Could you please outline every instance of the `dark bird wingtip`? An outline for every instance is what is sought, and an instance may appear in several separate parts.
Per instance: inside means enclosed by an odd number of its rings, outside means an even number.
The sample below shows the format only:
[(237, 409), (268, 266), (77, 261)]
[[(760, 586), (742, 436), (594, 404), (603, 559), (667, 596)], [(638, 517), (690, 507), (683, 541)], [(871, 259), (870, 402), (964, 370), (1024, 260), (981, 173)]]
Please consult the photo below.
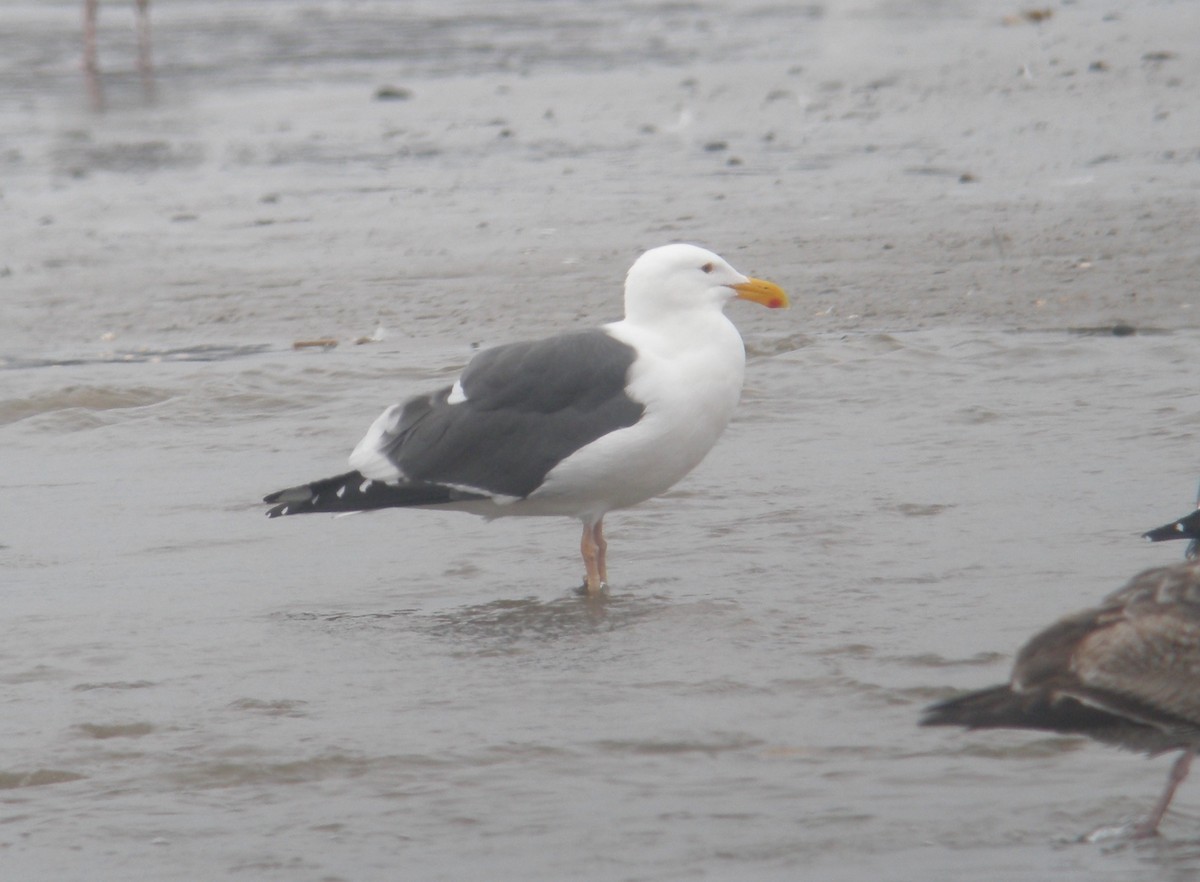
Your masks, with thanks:
[(947, 699), (929, 705), (923, 708), (918, 723), (921, 727), (954, 725), (957, 721), (951, 720), (947, 712), (949, 705), (954, 704), (954, 699)]
[(1023, 719), (1022, 710), (1009, 685), (1005, 684), (974, 691), (961, 692), (925, 707), (919, 722), (920, 726), (958, 726), (968, 729), (1009, 727)]
[(1180, 518), (1141, 534), (1147, 541), (1156, 542), (1178, 539), (1200, 539), (1200, 508)]
[(1145, 532), (1141, 534), (1142, 538), (1149, 542), (1158, 542), (1184, 538), (1189, 538), (1185, 526), (1182, 521), (1175, 521), (1170, 523)]

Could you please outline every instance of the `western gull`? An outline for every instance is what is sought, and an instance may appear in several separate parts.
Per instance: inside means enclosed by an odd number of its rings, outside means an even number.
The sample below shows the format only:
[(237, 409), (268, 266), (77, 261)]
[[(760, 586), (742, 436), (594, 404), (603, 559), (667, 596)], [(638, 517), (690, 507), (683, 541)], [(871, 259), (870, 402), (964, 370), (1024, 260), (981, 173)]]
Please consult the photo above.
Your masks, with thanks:
[(964, 694), (928, 707), (921, 725), (959, 725), (970, 729), (1017, 728), (1086, 735), (1105, 743), (1153, 755), (1175, 750), (1183, 751), (1171, 769), (1166, 787), (1148, 819), (1131, 828), (1137, 838), (1154, 835), (1179, 784), (1185, 779), (1200, 738), (1200, 561), (1145, 570), (1093, 608), (1066, 617), (1035, 636), (1019, 652), (1008, 684)]
[(635, 261), (625, 278), (624, 319), (589, 330), (490, 348), (475, 355), (452, 385), (386, 408), (348, 457), (352, 471), (267, 495), (268, 517), (317, 512), (350, 512), (393, 507), (435, 508), (470, 512), (489, 518), (514, 515), (569, 516), (582, 521), (581, 552), (585, 568), (584, 588), (593, 595), (608, 583), (603, 516), (664, 493), (698, 465), (725, 429), (741, 394), (745, 361), (743, 340), (722, 309), (736, 298), (778, 309), (789, 306), (787, 295), (776, 284), (742, 275), (718, 255), (694, 245), (674, 244), (648, 250)]

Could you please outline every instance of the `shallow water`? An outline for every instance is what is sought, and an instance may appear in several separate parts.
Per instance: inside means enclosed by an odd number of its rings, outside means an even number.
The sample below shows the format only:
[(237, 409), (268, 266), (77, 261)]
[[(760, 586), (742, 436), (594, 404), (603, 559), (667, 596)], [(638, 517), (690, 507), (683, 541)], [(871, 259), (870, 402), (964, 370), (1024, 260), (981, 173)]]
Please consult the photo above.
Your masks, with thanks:
[[(1057, 616), (1088, 605), (1144, 567), (1178, 559), (1183, 547), (1142, 545), (1136, 534), (1189, 509), (1199, 422), (1189, 368), (1200, 340), (1185, 292), (1195, 249), (1182, 225), (1154, 248), (1131, 225), (1102, 252), (1074, 250), (1109, 220), (1088, 216), (1062, 251), (989, 243), (946, 255), (955, 216), (930, 240), (925, 215), (928, 175), (901, 175), (892, 205), (853, 195), (819, 243), (747, 225), (748, 203), (779, 207), (766, 153), (730, 167), (707, 150), (645, 145), (632, 122), (680, 112), (664, 95), (696, 69), (753, 92), (720, 64), (741, 59), (725, 32), (697, 24), (730, 15), (750, 34), (858, 22), (864, 35), (898, 27), (923, 47), (972, 22), (996, 41), (1032, 40), (1073, 52), (1058, 31), (1007, 30), (974, 4), (934, 4), (929, 20), (897, 19), (886, 3), (801, 9), (622, 4), (626, 17), (569, 4), (545, 48), (536, 7), (502, 6), (527, 28), (411, 13), (442, 49), (404, 60), (336, 46), (369, 46), (387, 4), (257, 4), (228, 46), (188, 2), (158, 12), (159, 101), (145, 106), (112, 31), (106, 113), (94, 117), (70, 67), (75, 4), (13, 5), (50, 40), (40, 87), (9, 62), (5, 120), (24, 120), (4, 196), (14, 218), (0, 335), (0, 551), (7, 625), (0, 652), (0, 854), (6, 878), (495, 879), (1185, 879), (1200, 871), (1200, 794), (1185, 784), (1158, 841), (1077, 844), (1078, 835), (1146, 812), (1170, 762), (1127, 755), (1078, 739), (917, 729), (920, 708), (954, 690), (1000, 682), (1018, 645)], [(265, 520), (258, 498), (284, 485), (332, 473), (384, 404), (452, 377), (478, 344), (591, 324), (617, 311), (616, 287), (633, 252), (674, 236), (738, 243), (730, 259), (796, 293), (790, 314), (731, 307), (750, 348), (746, 393), (734, 423), (704, 465), (666, 497), (609, 517), (612, 593), (599, 601), (578, 597), (577, 526), (554, 518), (487, 523), (459, 514), (423, 512)], [(494, 72), (519, 56), (511, 86), (534, 93), (502, 111), (519, 137), (560, 93), (573, 46), (584, 46), (579, 86), (594, 96), (648, 76), (646, 102), (625, 104), (624, 122), (579, 119), (556, 141), (497, 148)], [(418, 95), (464, 96), (403, 123), (405, 149), (381, 148), (370, 89), (398, 75)], [(968, 216), (1011, 218), (1029, 205), (974, 194)], [(130, 169), (111, 151), (62, 145), (156, 142)], [(860, 250), (841, 225), (859, 212), (875, 245)], [(822, 93), (852, 121), (855, 84)], [(1161, 203), (1185, 207), (1195, 194), (1163, 178)], [(880, 172), (905, 168), (904, 148), (884, 146)], [(293, 340), (338, 336), (335, 349), (293, 350)], [(829, 137), (800, 119), (780, 139)], [(653, 62), (653, 21), (674, 49)], [(402, 163), (429, 144), (416, 184)], [(699, 104), (712, 117), (733, 109), (714, 93)], [(629, 171), (627, 184), (593, 188), (616, 168)], [(1130, 156), (1110, 164), (1135, 179), (1144, 169)], [(1160, 23), (1173, 4), (1146, 4), (1145, 19)], [(261, 53), (311, 39), (326, 49)], [(842, 159), (829, 159), (828, 175), (854, 180)], [(353, 345), (382, 322), (383, 342)], [(818, 204), (833, 184), (809, 177)], [(1104, 333), (1122, 319), (1140, 333)]]
[(735, 425), (702, 468), (670, 496), (611, 518), (614, 591), (602, 602), (576, 597), (575, 526), (551, 519), (485, 524), (463, 515), (411, 512), (267, 522), (253, 500), (279, 483), (340, 467), (343, 446), (373, 413), (363, 390), (385, 385), (381, 368), (404, 353), (362, 347), (318, 354), (276, 350), (217, 361), (16, 367), (5, 372), (5, 500), (6, 573), (4, 841), (19, 876), (66, 876), (80, 861), (105, 874), (195, 879), (207, 867), (267, 878), (380, 878), (401, 867), (423, 878), (689, 878), (708, 873), (752, 878), (908, 876), (961, 879), (978, 862), (1008, 878), (1126, 875), (1144, 864), (1196, 868), (1194, 799), (1185, 788), (1162, 841), (1116, 851), (1066, 843), (1073, 836), (1148, 808), (1166, 767), (1069, 739), (917, 730), (919, 708), (948, 691), (1003, 679), (1012, 651), (1037, 627), (1100, 596), (1141, 567), (1172, 559), (1179, 549), (1140, 545), (1135, 532), (1187, 508), (1187, 488), (1165, 479), (1150, 447), (1169, 457), (1194, 444), (1196, 421), (1179, 369), (1199, 341), (1195, 332), (1123, 337), (947, 331), (817, 337), (750, 362), (750, 389)]

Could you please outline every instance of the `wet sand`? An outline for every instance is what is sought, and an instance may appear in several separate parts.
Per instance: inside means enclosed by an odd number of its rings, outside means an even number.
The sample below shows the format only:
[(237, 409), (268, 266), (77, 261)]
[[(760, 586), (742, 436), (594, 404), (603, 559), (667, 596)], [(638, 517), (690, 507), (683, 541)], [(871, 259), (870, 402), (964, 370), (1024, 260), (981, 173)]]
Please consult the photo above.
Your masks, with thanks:
[[(1200, 868), (1200, 798), (1185, 784), (1156, 842), (1075, 845), (1076, 835), (1148, 811), (1168, 766), (1073, 739), (918, 730), (919, 708), (952, 690), (996, 683), (1028, 635), (1182, 551), (1135, 538), (1192, 504), (1198, 419), (1188, 368), (1196, 351), (1200, 151), (1193, 7), (1181, 2), (1063, 5), (1039, 25), (987, 3), (694, 4), (461, 4), (452, 18), (435, 5), (176, 2), (154, 7), (154, 96), (136, 72), (131, 9), (108, 3), (101, 14), (102, 110), (83, 88), (76, 3), (9, 3), (0, 43), (2, 376), (0, 565), (5, 576), (0, 853), (13, 878), (494, 879), (1183, 879)], [(384, 404), (452, 377), (477, 346), (594, 324), (618, 314), (620, 278), (641, 249), (675, 239), (701, 242), (794, 294), (790, 313), (731, 308), (750, 350), (746, 392), (735, 422), (707, 462), (667, 497), (610, 518), (612, 595), (600, 604), (577, 598), (576, 527), (568, 521), (496, 522), (425, 511), (267, 522), (256, 499), (291, 482), (332, 473)], [(330, 351), (292, 350), (294, 340), (338, 338)], [(353, 345), (382, 324), (383, 342)]]

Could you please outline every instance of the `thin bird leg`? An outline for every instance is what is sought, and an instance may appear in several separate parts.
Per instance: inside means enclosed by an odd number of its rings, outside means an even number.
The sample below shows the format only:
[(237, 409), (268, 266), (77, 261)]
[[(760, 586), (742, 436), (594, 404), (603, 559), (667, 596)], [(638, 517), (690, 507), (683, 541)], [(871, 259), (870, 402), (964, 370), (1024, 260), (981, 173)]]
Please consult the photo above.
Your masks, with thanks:
[(593, 542), (597, 549), (597, 568), (600, 580), (602, 585), (607, 585), (606, 553), (608, 545), (603, 533), (603, 518), (601, 517), (596, 523), (592, 529), (592, 534)]
[(84, 0), (84, 38), (82, 66), (85, 86), (92, 108), (97, 111), (103, 110), (105, 102), (102, 83), (100, 79), (97, 50), (97, 30), (98, 0)]
[(98, 0), (84, 0), (84, 47), (83, 70), (94, 73), (97, 69), (96, 28), (97, 24)]
[(594, 538), (594, 525), (584, 521), (581, 543), (581, 552), (585, 565), (586, 572), (585, 576), (584, 587), (589, 595), (600, 593), (604, 586), (600, 568), (601, 551)]
[(1167, 786), (1149, 818), (1135, 827), (1133, 835), (1137, 838), (1143, 838), (1156, 835), (1158, 826), (1164, 816), (1178, 786), (1185, 780), (1189, 772), (1192, 759), (1195, 753), (1194, 749), (1186, 749), (1174, 763), (1168, 777)]
[(151, 45), (151, 37), (149, 13), (149, 0), (136, 0), (137, 27), (138, 41), (138, 66), (143, 79), (149, 77), (152, 72)]

